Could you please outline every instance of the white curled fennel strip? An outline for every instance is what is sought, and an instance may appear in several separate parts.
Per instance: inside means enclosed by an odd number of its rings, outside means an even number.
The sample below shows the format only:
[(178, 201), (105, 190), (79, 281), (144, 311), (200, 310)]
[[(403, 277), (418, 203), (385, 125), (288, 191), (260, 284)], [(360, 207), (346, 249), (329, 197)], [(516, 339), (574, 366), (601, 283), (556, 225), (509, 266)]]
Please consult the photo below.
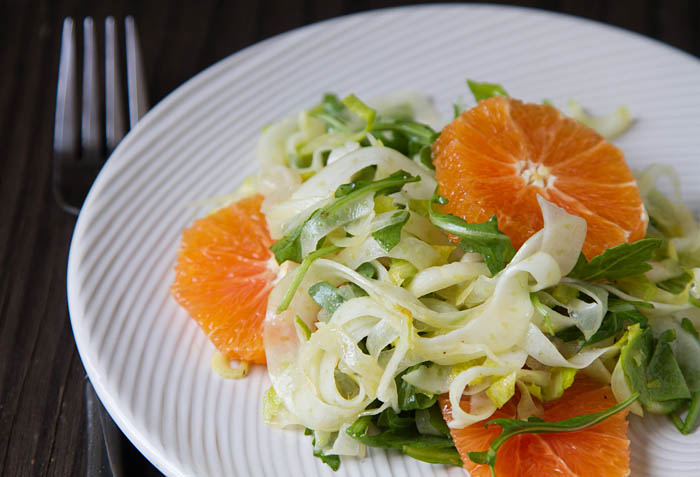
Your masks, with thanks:
[(481, 275), (490, 275), (488, 268), (485, 263), (475, 262), (455, 262), (443, 265), (430, 267), (418, 272), (413, 278), (407, 289), (413, 294), (418, 297), (467, 281), (471, 281)]
[(383, 257), (399, 258), (411, 262), (418, 270), (422, 270), (426, 268), (438, 264), (441, 258), (440, 254), (432, 247), (423, 241), (409, 235), (402, 233), (400, 242), (389, 251), (385, 250), (374, 238), (370, 236), (362, 243), (356, 246), (350, 247), (343, 250), (334, 259), (352, 269), (356, 268), (363, 263)]
[[(611, 377), (611, 387), (613, 394), (618, 402), (621, 402), (629, 398), (633, 393), (628, 384), (621, 364), (621, 360), (618, 360)], [(644, 414), (643, 408), (639, 402), (634, 402), (629, 408), (632, 413), (642, 417)]]
[(421, 346), (419, 351), (431, 356), (432, 360), (440, 364), (445, 364), (439, 353), (445, 352), (446, 357), (454, 348), (464, 344), (482, 345), (497, 353), (508, 350), (515, 345), (522, 342), (533, 314), (533, 306), (530, 299), (530, 292), (528, 284), (529, 274), (523, 271), (516, 271), (512, 273), (504, 274), (499, 280), (493, 295), (484, 304), (461, 313), (468, 317), (468, 321), (463, 325), (444, 334), (433, 337), (423, 337), (417, 340), (416, 346)]
[(609, 352), (617, 352), (619, 348), (615, 345), (601, 348), (588, 347), (579, 352), (569, 359), (565, 358), (556, 347), (540, 330), (537, 326), (531, 323), (528, 327), (527, 334), (522, 348), (532, 357), (539, 362), (547, 366), (572, 368), (581, 369), (587, 367), (595, 360)]
[(552, 256), (559, 266), (561, 276), (566, 276), (573, 268), (577, 261), (586, 236), (587, 225), (584, 219), (568, 213), (561, 208), (538, 195), (537, 198), (542, 212), (544, 223), (543, 228), (528, 239), (518, 251), (509, 265), (515, 264), (539, 251), (544, 252)]
[(588, 296), (592, 301), (588, 302), (577, 298), (571, 300), (566, 306), (569, 310), (569, 315), (572, 319), (575, 325), (583, 334), (586, 340), (591, 338), (600, 327), (607, 311), (608, 292), (603, 288), (584, 282), (568, 282), (568, 285), (576, 289), (582, 294)]
[(297, 117), (291, 116), (271, 124), (262, 131), (256, 147), (256, 160), (264, 167), (275, 164), (286, 166), (287, 162), (286, 142), (288, 137), (299, 130)]
[(287, 201), (262, 210), (267, 220), (271, 236), (277, 239), (294, 229), (296, 225), (303, 222), (314, 211), (330, 199), (339, 186), (350, 182), (354, 174), (368, 166), (377, 165), (376, 179), (381, 179), (399, 170), (403, 170), (415, 176), (420, 176), (422, 180), (404, 185), (404, 189), (411, 198), (425, 200), (431, 198), (436, 186), (436, 182), (431, 173), (410, 159), (390, 148), (376, 146), (374, 147), (365, 147), (349, 152), (333, 163), (328, 165), (298, 188)]
[[(269, 377), (277, 394), (287, 410), (298, 419), (301, 424), (311, 429), (332, 432), (338, 431), (344, 424), (352, 423), (360, 413), (374, 400), (374, 396), (367, 394), (367, 386), (358, 383), (357, 395), (347, 398), (339, 394), (336, 386), (334, 373), (328, 374), (328, 361), (324, 361), (325, 350), (319, 349), (310, 361), (304, 362), (299, 359), (302, 346), (308, 347), (310, 351), (314, 351), (308, 343), (300, 344), (295, 330), (293, 310), (289, 309), (280, 314), (267, 313), (264, 336)], [(308, 359), (310, 353), (304, 353)]]
[(483, 420), (491, 416), (496, 409), (496, 407), (490, 399), (480, 399), (476, 397), (479, 393), (472, 395), (470, 402), (470, 411), (466, 412), (460, 405), (461, 399), (464, 394), (471, 394), (467, 388), (470, 383), (480, 378), (487, 378), (491, 376), (504, 375), (512, 371), (508, 368), (502, 368), (486, 366), (474, 366), (458, 374), (453, 380), (449, 388), (449, 397), (452, 409), (452, 419), (447, 425), (452, 428), (462, 428)]

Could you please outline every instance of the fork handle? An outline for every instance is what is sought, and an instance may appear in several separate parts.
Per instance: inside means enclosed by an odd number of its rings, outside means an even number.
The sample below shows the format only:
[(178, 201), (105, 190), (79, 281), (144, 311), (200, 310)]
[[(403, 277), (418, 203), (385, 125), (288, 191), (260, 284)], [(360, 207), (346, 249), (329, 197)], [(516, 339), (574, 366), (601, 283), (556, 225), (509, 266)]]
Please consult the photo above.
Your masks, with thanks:
[(100, 402), (89, 379), (86, 378), (84, 391), (85, 395), (86, 420), (87, 460), (86, 477), (119, 477), (113, 471), (113, 466), (111, 465), (110, 458), (103, 434), (103, 417), (104, 411)]

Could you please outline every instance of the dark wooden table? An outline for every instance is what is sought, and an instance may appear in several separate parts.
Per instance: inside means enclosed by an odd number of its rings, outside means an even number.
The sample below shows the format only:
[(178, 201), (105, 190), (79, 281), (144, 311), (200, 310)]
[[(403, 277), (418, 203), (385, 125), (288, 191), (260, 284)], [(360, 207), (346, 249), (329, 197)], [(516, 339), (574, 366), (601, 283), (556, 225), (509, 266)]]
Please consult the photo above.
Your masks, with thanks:
[[(0, 476), (85, 475), (86, 458), (84, 433), (85, 423), (83, 389), (85, 373), (75, 347), (67, 310), (65, 288), (67, 254), (75, 218), (61, 211), (53, 202), (50, 188), (52, 133), (61, 22), (66, 15), (78, 19), (89, 15), (95, 18), (99, 34), (104, 17), (111, 14), (119, 20), (128, 13), (135, 17), (140, 33), (151, 103), (155, 103), (197, 72), (246, 46), (292, 28), (347, 13), (416, 2), (329, 0), (150, 1), (0, 0), (0, 458)], [(700, 55), (700, 2), (664, 0), (609, 1), (599, 0), (534, 0), (509, 3), (569, 13), (613, 24), (659, 39), (695, 55)], [(129, 454), (129, 475), (157, 475), (143, 466), (138, 453)]]

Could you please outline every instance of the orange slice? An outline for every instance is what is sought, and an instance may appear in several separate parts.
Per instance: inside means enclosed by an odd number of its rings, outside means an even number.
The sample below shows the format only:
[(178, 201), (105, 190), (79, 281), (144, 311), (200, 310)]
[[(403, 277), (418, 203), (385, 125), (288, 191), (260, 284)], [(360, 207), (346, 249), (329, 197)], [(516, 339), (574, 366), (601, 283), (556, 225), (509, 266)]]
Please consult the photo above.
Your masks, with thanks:
[[(553, 476), (576, 477), (621, 477), (629, 475), (629, 441), (627, 437), (627, 410), (623, 410), (598, 424), (582, 431), (542, 434), (520, 434), (509, 439), (498, 449), (495, 474), (499, 477), (546, 477)], [(567, 390), (561, 398), (544, 404), (544, 420), (557, 421), (579, 415), (600, 412), (616, 404), (611, 388), (600, 384), (584, 376), (578, 376), (573, 386)], [(451, 435), (467, 469), (472, 477), (491, 477), (488, 465), (476, 464), (468, 458), (467, 452), (486, 450), (492, 440), (500, 434), (501, 427), (492, 425), (485, 429), (483, 421), (461, 429), (451, 429)], [(496, 412), (489, 420), (502, 417), (514, 418), (516, 404), (513, 399)], [(447, 395), (441, 395), (439, 401), (446, 421), (451, 420), (451, 406)], [(469, 399), (464, 397), (461, 404), (466, 411), (469, 407)]]
[(633, 176), (626, 163), (622, 152), (587, 126), (565, 116), (555, 108), (547, 105), (525, 104), (517, 99), (495, 97), (480, 101), (477, 106), (465, 112), (444, 128), (432, 150), (440, 192), (450, 202), (444, 206), (444, 211), (461, 217), (471, 224), (487, 221), (493, 214), (497, 215), (499, 228), (508, 235), (516, 249), (544, 225), (536, 198), (537, 194), (587, 221), (588, 229), (583, 251), (589, 259), (618, 244), (638, 240), (644, 237), (648, 220)]
[(184, 231), (175, 269), (176, 277), (171, 289), (172, 294), (178, 302), (197, 322), (220, 352), (229, 358), (264, 364), (265, 358), (262, 335), (268, 296), (275, 280), (277, 266), (272, 253), (269, 249), (273, 242), (268, 232), (265, 218), (259, 209), (264, 197), (257, 195), (237, 202), (195, 222), (192, 226)]

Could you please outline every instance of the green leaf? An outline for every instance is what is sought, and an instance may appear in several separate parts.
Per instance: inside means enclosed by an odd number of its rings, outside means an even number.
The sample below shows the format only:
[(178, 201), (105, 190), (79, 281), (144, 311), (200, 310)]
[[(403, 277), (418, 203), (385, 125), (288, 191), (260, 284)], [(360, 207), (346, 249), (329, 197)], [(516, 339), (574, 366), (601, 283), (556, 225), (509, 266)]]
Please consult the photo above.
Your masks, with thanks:
[(408, 141), (421, 146), (431, 145), (438, 137), (439, 133), (433, 130), (430, 126), (410, 120), (400, 119), (395, 119), (381, 118), (376, 121), (372, 130), (373, 133), (378, 131), (385, 132), (389, 131), (403, 135)]
[(644, 273), (652, 268), (647, 262), (653, 257), (655, 251), (662, 244), (662, 240), (654, 238), (647, 238), (635, 242), (622, 244), (608, 249), (588, 262), (581, 256), (575, 267), (567, 276), (588, 281), (605, 279), (610, 280), (616, 280), (621, 278)]
[(643, 308), (652, 309), (654, 308), (653, 304), (647, 302), (634, 300), (627, 300), (619, 298), (620, 297), (610, 296), (608, 299), (608, 310), (616, 312), (619, 311), (626, 311), (633, 310), (637, 308)]
[(325, 122), (329, 131), (348, 132), (353, 126), (352, 122), (353, 118), (348, 109), (338, 98), (335, 94), (329, 93), (323, 94), (322, 102), (311, 110), (310, 113), (312, 116)]
[(398, 402), (400, 410), (405, 411), (420, 409), (427, 409), (433, 406), (437, 400), (437, 396), (420, 391), (414, 386), (403, 379), (403, 376), (426, 363), (420, 363), (406, 369), (395, 377), (398, 397)]
[(684, 330), (690, 334), (695, 337), (696, 340), (700, 340), (700, 336), (694, 326), (692, 322), (687, 318), (683, 318), (681, 322), (681, 326)]
[(628, 326), (635, 323), (639, 323), (642, 328), (646, 328), (648, 319), (636, 309), (616, 311), (608, 311), (602, 322), (600, 327), (589, 339), (584, 342), (583, 346), (589, 346), (608, 338), (613, 337), (626, 330)]
[(334, 94), (325, 94), (321, 103), (310, 111), (311, 115), (325, 122), (329, 132), (340, 132), (348, 134), (349, 139), (359, 141), (363, 145), (369, 145), (364, 133), (369, 132), (385, 145), (419, 161), (428, 167), (433, 168), (430, 158), (430, 146), (440, 134), (427, 125), (412, 120), (412, 110), (405, 114), (397, 114), (390, 112), (381, 116), (363, 102), (356, 95), (351, 94), (341, 101)]
[(389, 251), (395, 247), (400, 241), (402, 228), (406, 224), (410, 217), (410, 213), (405, 210), (394, 213), (391, 217), (393, 223), (372, 233), (372, 237), (379, 243), (381, 247), (387, 251)]
[(439, 403), (429, 408), (430, 418), (430, 423), (434, 428), (442, 433), (447, 436), (451, 436), (450, 430), (445, 420), (439, 405)]
[[(415, 423), (414, 412), (403, 412), (398, 416), (389, 408), (373, 420), (373, 416), (365, 416), (358, 419), (346, 429), (348, 435), (368, 446), (375, 447), (393, 449), (420, 460), (432, 463), (461, 466), (462, 462), (452, 440), (449, 436), (439, 436), (425, 435), (418, 433)], [(370, 425), (374, 421), (374, 427), (379, 429), (378, 433), (370, 433)]]
[(317, 446), (317, 441), (316, 434), (312, 429), (306, 428), (303, 435), (309, 435), (313, 436), (312, 442), (313, 450), (313, 455), (318, 458), (324, 463), (328, 465), (332, 470), (337, 471), (340, 466), (340, 456), (331, 454), (327, 455), (322, 454), (322, 450)]
[(497, 425), (502, 428), (501, 434), (491, 442), (488, 450), (480, 452), (469, 452), (468, 456), (474, 462), (491, 466), (492, 475), (495, 475), (496, 458), (498, 449), (510, 438), (516, 435), (526, 433), (538, 434), (543, 433), (570, 432), (582, 430), (594, 426), (629, 406), (638, 399), (639, 394), (635, 393), (626, 400), (599, 413), (587, 414), (553, 422), (547, 422), (533, 416), (526, 421), (517, 419), (500, 418), (489, 420), (484, 426)]
[(340, 250), (340, 247), (332, 245), (315, 251), (310, 254), (303, 260), (301, 264), (294, 272), (294, 277), (281, 302), (277, 309), (277, 314), (281, 313), (287, 309), (311, 264), (317, 259)]
[(503, 96), (508, 97), (509, 95), (501, 85), (497, 84), (482, 82), (478, 82), (468, 79), (467, 80), (467, 84), (475, 99), (478, 102), (484, 99), (496, 96)]
[(687, 435), (694, 431), (700, 419), (700, 391), (698, 391), (693, 393), (688, 411), (684, 422), (677, 414), (671, 414), (672, 421), (681, 433)]
[(340, 466), (340, 456), (336, 455), (321, 455), (315, 452), (314, 451), (314, 456), (318, 457), (321, 461), (329, 466), (333, 471), (337, 471)]
[[(421, 434), (416, 425), (416, 410), (402, 411), (397, 415), (392, 408), (388, 408), (378, 415), (369, 415), (358, 418), (346, 431), (351, 437), (369, 446), (393, 449), (420, 460), (433, 463), (462, 466), (462, 462), (452, 440), (437, 403), (434, 400), (432, 405), (428, 409), (433, 427), (443, 432), (443, 436)], [(378, 406), (378, 401), (369, 406), (374, 407)]]
[(681, 273), (682, 274), (657, 283), (656, 282), (656, 286), (661, 289), (673, 294), (679, 294), (684, 292), (693, 279), (693, 275), (688, 272)]
[(483, 256), (487, 266), (493, 275), (502, 270), (515, 254), (515, 250), (508, 236), (501, 232), (498, 228), (497, 219), (494, 214), (489, 221), (479, 224), (469, 224), (462, 219), (450, 214), (443, 214), (435, 211), (434, 204), (446, 204), (447, 200), (435, 193), (428, 210), (431, 223), (448, 233), (458, 236), (461, 240), (459, 246), (467, 252), (478, 252)]
[(375, 267), (369, 262), (365, 262), (359, 266), (356, 270), (359, 274), (367, 278), (372, 279), (376, 277), (377, 273)]
[(665, 339), (656, 340), (650, 328), (631, 333), (628, 343), (622, 348), (620, 357), (621, 363), (627, 382), (632, 390), (639, 393), (640, 400), (649, 411), (659, 413), (667, 413), (675, 410), (682, 405), (683, 400), (690, 398), (690, 393), (684, 378), (668, 342), (668, 336), (664, 336)]
[(270, 249), (273, 253), (278, 264), (280, 265), (288, 260), (298, 263), (302, 262), (301, 251), (301, 245), (299, 240), (304, 224), (301, 224), (291, 233), (283, 237), (272, 245)]
[(458, 466), (462, 466), (463, 464), (459, 453), (454, 447), (426, 446), (404, 445), (401, 450), (405, 454), (415, 459), (433, 464), (440, 464)]
[(330, 318), (336, 310), (347, 300), (338, 292), (337, 288), (332, 286), (328, 282), (322, 281), (311, 286), (308, 291), (309, 294), (315, 302), (325, 310)]
[(401, 170), (383, 179), (375, 181), (366, 180), (373, 173), (371, 168), (364, 168), (359, 175), (359, 179), (348, 184), (344, 184), (338, 187), (335, 192), (336, 200), (313, 212), (310, 217), (292, 232), (282, 238), (270, 247), (275, 256), (277, 262), (281, 265), (284, 261), (290, 260), (298, 263), (302, 262), (300, 237), (305, 227), (314, 225), (321, 221), (336, 221), (338, 213), (345, 207), (351, 205), (354, 201), (361, 200), (364, 195), (369, 193), (386, 194), (397, 192), (407, 183), (420, 181), (420, 176), (413, 176), (406, 172)]
[(395, 431), (403, 431), (412, 429), (415, 425), (415, 420), (412, 415), (405, 413), (401, 416), (397, 415), (392, 408), (388, 408), (380, 414), (377, 420), (377, 425), (382, 428), (388, 428)]
[(367, 181), (362, 179), (346, 184), (339, 186), (335, 192), (336, 199), (344, 199), (344, 201), (336, 201), (325, 207), (331, 208), (332, 207), (337, 208), (341, 205), (359, 196), (369, 192), (375, 192), (375, 196), (384, 194), (385, 195), (397, 192), (407, 183), (416, 182), (420, 181), (420, 176), (412, 176), (407, 172), (400, 170), (385, 178), (377, 181)]

